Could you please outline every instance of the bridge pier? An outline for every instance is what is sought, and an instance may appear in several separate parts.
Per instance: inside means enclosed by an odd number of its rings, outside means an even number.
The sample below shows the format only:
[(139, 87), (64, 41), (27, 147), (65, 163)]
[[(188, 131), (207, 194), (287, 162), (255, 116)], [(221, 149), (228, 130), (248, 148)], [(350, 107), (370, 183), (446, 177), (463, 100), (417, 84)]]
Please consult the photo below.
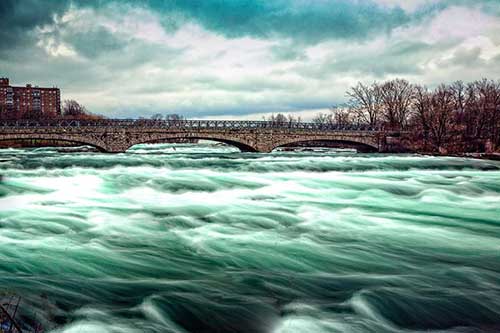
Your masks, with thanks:
[(378, 151), (380, 153), (406, 153), (412, 151), (407, 148), (407, 144), (405, 144), (405, 140), (403, 137), (399, 136), (385, 136), (381, 138)]
[(274, 148), (274, 146), (269, 144), (261, 143), (257, 143), (254, 147), (254, 152), (263, 153), (270, 153)]

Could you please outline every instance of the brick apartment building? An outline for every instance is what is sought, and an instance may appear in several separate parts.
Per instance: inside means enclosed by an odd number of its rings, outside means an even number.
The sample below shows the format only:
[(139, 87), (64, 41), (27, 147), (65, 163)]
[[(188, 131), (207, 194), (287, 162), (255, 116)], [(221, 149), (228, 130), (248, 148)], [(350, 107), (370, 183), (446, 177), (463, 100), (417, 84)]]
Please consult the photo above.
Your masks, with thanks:
[(0, 78), (0, 118), (7, 119), (40, 118), (51, 118), (61, 116), (60, 90), (57, 88), (44, 88), (28, 84), (24, 87), (10, 86), (8, 78)]

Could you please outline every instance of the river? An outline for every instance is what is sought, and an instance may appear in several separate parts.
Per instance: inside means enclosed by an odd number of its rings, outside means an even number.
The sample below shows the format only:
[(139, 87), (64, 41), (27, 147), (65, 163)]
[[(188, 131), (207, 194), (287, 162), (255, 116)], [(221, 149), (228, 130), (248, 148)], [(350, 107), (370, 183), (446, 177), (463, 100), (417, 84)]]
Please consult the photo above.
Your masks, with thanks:
[(500, 332), (500, 162), (457, 158), (349, 153), (279, 152), (268, 154), (241, 153), (230, 147), (205, 143), (198, 145), (138, 145), (123, 154), (103, 154), (90, 152), (62, 153), (53, 148), (0, 150), (0, 288), (0, 292), (22, 296), (23, 304), (19, 316), (40, 321), (48, 332), (312, 332)]

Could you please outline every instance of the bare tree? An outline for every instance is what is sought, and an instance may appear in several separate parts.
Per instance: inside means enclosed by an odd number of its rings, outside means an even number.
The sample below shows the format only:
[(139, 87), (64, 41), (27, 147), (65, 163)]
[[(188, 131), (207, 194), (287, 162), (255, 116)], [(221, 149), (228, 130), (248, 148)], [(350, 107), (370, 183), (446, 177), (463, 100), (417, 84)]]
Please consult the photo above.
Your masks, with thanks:
[(313, 117), (312, 122), (319, 125), (329, 125), (334, 123), (333, 116), (333, 114), (331, 113), (318, 113)]
[(288, 122), (289, 126), (292, 126), (294, 124), (300, 123), (302, 120), (300, 116), (295, 116), (291, 114), (288, 114), (287, 117)]
[(277, 124), (282, 125), (286, 124), (288, 122), (287, 118), (284, 114), (280, 113), (278, 113), (274, 118), (272, 121)]
[(360, 82), (356, 86), (347, 91), (347, 95), (349, 98), (349, 104), (358, 119), (359, 122), (363, 123), (367, 123), (373, 126), (378, 124), (381, 114), (381, 99), (380, 88), (377, 83), (373, 83), (372, 85), (368, 86)]
[(464, 83), (463, 81), (455, 81), (455, 82), (451, 84), (450, 88), (452, 95), (453, 100), (455, 107), (455, 111), (459, 112), (463, 112), (466, 108), (468, 103), (467, 92), (467, 87)]
[(429, 142), (430, 131), (430, 127), (429, 120), (430, 116), (429, 114), (431, 106), (432, 93), (424, 86), (417, 85), (415, 88), (414, 97), (414, 101), (413, 105), (418, 134), (422, 135), (424, 151), (427, 151)]
[(288, 117), (281, 113), (277, 113), (279, 114), (273, 114), (266, 118), (267, 117), (263, 117), (264, 120), (267, 121), (271, 122), (277, 125), (283, 125), (287, 124), (289, 120), (286, 118)]
[(152, 115), (150, 119), (153, 120), (161, 120), (163, 119), (163, 115), (159, 113), (155, 113), (157, 114)]
[(185, 120), (185, 117), (181, 115), (177, 114), (166, 114), (164, 118), (166, 120), (176, 121)]
[(381, 96), (381, 100), (385, 119), (390, 127), (402, 129), (406, 126), (409, 119), (414, 92), (414, 86), (406, 80), (400, 79), (393, 79), (395, 80), (388, 81), (379, 86)]
[(448, 136), (452, 127), (452, 121), (454, 106), (453, 94), (450, 88), (444, 85), (440, 85), (432, 94), (431, 107), (428, 114), (430, 133), (431, 139), (436, 149), (440, 150), (448, 140)]
[(473, 151), (482, 151), (500, 146), (500, 81), (496, 81), (484, 79), (467, 84), (461, 81), (456, 81), (449, 85), (441, 85), (432, 91), (423, 86), (414, 85), (405, 80), (397, 79), (378, 84), (374, 83), (369, 86), (359, 83), (348, 91), (350, 110), (344, 110), (340, 113), (329, 116), (320, 113), (312, 120), (317, 123), (352, 123), (359, 122), (384, 124), (386, 128), (411, 130), (414, 146), (425, 151), (430, 149), (460, 152)]
[(483, 79), (474, 83), (477, 96), (477, 100), (476, 107), (478, 111), (476, 125), (478, 127), (477, 134), (478, 137), (487, 137), (495, 131), (496, 126), (498, 130), (498, 123), (500, 116), (500, 83), (491, 80)]
[(68, 117), (80, 117), (85, 115), (88, 114), (88, 113), (85, 107), (74, 100), (65, 100), (63, 103), (63, 108), (62, 112), (63, 116)]
[(333, 123), (340, 126), (346, 126), (354, 123), (355, 122), (353, 118), (352, 110), (350, 108), (346, 107), (333, 107), (329, 110), (331, 110)]

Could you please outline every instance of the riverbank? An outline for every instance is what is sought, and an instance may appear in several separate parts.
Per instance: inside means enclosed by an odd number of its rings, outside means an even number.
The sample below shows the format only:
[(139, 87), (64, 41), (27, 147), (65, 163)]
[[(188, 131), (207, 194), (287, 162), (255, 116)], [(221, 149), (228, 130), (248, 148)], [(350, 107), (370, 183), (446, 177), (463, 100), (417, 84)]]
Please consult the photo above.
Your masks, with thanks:
[[(491, 160), (500, 161), (500, 153), (467, 153), (469, 154), (465, 154), (461, 157), (475, 158), (478, 159), (482, 159)], [(461, 156), (457, 156), (455, 157), (459, 157)]]
[(500, 161), (500, 153), (472, 153), (450, 154), (428, 153), (421, 152), (417, 153), (424, 156), (448, 157), (468, 158), (486, 160)]

